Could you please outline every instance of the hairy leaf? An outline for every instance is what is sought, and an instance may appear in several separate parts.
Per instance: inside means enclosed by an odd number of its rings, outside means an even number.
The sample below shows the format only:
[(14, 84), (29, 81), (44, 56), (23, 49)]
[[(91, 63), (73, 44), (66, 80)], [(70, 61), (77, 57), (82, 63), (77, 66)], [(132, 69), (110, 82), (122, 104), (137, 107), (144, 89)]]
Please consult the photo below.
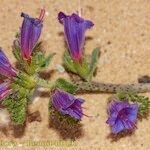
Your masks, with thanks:
[(58, 79), (57, 79), (56, 83), (56, 87), (61, 89), (67, 92), (72, 93), (72, 94), (76, 92), (77, 88), (78, 87), (69, 82), (64, 79), (60, 78)]

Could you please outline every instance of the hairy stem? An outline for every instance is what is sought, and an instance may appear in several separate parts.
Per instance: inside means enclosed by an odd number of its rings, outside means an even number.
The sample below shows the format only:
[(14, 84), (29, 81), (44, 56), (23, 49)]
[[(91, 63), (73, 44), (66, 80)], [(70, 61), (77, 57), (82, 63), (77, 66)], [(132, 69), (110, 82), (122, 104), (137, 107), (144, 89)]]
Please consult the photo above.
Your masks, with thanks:
[(115, 93), (121, 91), (132, 92), (130, 91), (142, 93), (146, 92), (150, 92), (150, 83), (146, 83), (132, 84), (113, 84), (109, 83), (103, 84), (105, 83), (92, 82), (88, 82), (78, 81), (73, 83), (78, 87), (77, 92), (77, 93), (88, 92), (98, 92)]
[(36, 81), (37, 81), (37, 85), (42, 87), (47, 88), (51, 90), (54, 86), (55, 88), (55, 84), (56, 83), (52, 82), (39, 78), (37, 78)]

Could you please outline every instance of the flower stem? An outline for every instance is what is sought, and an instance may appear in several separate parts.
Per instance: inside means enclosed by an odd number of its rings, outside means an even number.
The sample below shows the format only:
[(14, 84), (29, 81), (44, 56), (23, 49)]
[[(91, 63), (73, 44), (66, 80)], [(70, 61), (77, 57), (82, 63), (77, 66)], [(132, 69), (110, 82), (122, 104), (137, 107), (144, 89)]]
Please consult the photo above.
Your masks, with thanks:
[(73, 83), (78, 87), (77, 92), (77, 93), (90, 92), (98, 92), (115, 93), (120, 91), (133, 92), (140, 92), (138, 93), (150, 92), (150, 83), (128, 84), (117, 84), (105, 83), (107, 84), (95, 82), (89, 82), (77, 81)]

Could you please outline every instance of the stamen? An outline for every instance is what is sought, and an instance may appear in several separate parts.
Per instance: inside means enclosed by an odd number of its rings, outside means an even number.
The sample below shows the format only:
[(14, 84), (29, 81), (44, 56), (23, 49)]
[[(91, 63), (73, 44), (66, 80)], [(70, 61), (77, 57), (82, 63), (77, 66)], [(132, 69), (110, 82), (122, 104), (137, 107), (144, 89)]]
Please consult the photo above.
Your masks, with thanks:
[(92, 118), (92, 116), (87, 115), (83, 113), (81, 114), (89, 118)]
[(77, 12), (80, 17), (81, 17), (82, 13), (81, 4), (81, 0), (78, 0), (78, 11)]
[(41, 12), (39, 18), (40, 21), (44, 21), (43, 20), (45, 13), (45, 9), (41, 9)]
[[(91, 117), (93, 116), (89, 116), (85, 114), (82, 112), (81, 113), (81, 114), (87, 117)], [(75, 112), (79, 115), (80, 115), (77, 111)], [(79, 109), (81, 108), (77, 107), (75, 108)], [(83, 107), (82, 106), (82, 108), (83, 108)]]

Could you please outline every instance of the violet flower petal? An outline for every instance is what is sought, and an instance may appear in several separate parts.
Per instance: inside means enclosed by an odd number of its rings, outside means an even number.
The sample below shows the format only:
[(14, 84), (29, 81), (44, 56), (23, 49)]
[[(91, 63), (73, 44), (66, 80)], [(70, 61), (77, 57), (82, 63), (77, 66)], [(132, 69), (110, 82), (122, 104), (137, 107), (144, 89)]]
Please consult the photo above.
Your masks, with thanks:
[(56, 110), (63, 114), (64, 115), (69, 115), (74, 118), (80, 120), (82, 118), (83, 114), (81, 105), (83, 104), (84, 100), (76, 98), (71, 94), (63, 91), (61, 90), (56, 89), (52, 94), (52, 104)]
[(128, 117), (130, 121), (135, 121), (137, 119), (138, 105), (136, 102), (134, 105), (133, 103), (129, 109), (127, 109), (128, 113)]
[(81, 119), (83, 115), (82, 108), (81, 106), (84, 101), (85, 100), (80, 99), (76, 99), (73, 104), (69, 107), (67, 108), (62, 110), (62, 111), (64, 114), (68, 114), (72, 117), (76, 119), (80, 120), (80, 117)]
[(70, 54), (73, 60), (81, 62), (80, 61), (82, 60), (83, 50), (84, 43), (85, 39), (85, 32), (86, 30), (91, 28), (94, 24), (90, 21), (89, 20), (85, 20), (77, 15), (78, 14), (74, 14), (74, 13), (70, 16), (65, 15), (63, 12), (60, 12), (58, 15), (58, 19), (60, 23), (64, 25), (64, 30), (66, 39), (69, 49)]
[(112, 128), (112, 133), (115, 134), (119, 133), (120, 131), (124, 130), (124, 126), (122, 122), (119, 120), (117, 120), (115, 124)]
[(22, 57), (28, 60), (31, 58), (32, 51), (35, 46), (36, 45), (41, 34), (42, 29), (43, 25), (42, 20), (37, 18), (32, 18), (27, 15), (28, 14), (22, 13), (21, 16), (22, 17), (24, 18), (21, 29), (21, 51)]
[(15, 70), (10, 63), (8, 59), (0, 47), (0, 74), (6, 77), (11, 77), (11, 78), (16, 76), (16, 71)]
[(112, 132), (116, 134), (123, 130), (127, 130), (125, 129), (131, 130), (135, 128), (137, 126), (135, 126), (137, 118), (138, 109), (138, 105), (137, 103), (131, 104), (127, 101), (114, 101), (110, 103), (110, 106), (108, 111), (109, 113), (109, 117), (107, 121), (105, 122), (108, 124), (111, 126), (112, 126)]
[(55, 90), (53, 94), (53, 97), (56, 99), (53, 99), (53, 103), (57, 110), (58, 109), (59, 110), (64, 108), (65, 110), (67, 108), (75, 102), (73, 101), (75, 101), (73, 96), (71, 94), (64, 92), (60, 90)]

